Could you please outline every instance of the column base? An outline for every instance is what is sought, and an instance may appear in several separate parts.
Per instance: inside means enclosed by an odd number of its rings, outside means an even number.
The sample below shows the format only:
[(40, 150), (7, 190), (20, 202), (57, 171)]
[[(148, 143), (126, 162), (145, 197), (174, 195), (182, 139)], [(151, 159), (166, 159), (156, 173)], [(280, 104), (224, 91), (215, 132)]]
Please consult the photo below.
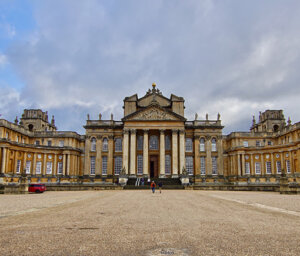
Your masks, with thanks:
[(166, 178), (165, 174), (161, 174), (160, 173), (159, 178)]
[(178, 178), (180, 176), (177, 174), (172, 174), (172, 178)]

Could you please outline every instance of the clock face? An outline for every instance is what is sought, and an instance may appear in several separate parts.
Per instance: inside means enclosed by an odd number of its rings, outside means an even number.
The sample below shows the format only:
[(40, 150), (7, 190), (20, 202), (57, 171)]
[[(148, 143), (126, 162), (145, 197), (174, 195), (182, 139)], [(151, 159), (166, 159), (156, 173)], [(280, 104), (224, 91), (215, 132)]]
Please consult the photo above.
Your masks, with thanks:
[(255, 159), (259, 159), (259, 155), (257, 155), (256, 154)]
[(247, 155), (245, 155), (245, 159), (248, 160), (249, 158), (249, 156)]
[(60, 161), (62, 158), (62, 156), (60, 154), (59, 157)]
[(289, 155), (289, 153), (286, 153), (286, 157), (290, 156)]
[(52, 159), (52, 155), (48, 155), (48, 159)]
[(270, 156), (267, 154), (266, 157), (268, 160)]
[(31, 158), (31, 154), (28, 154), (27, 157), (30, 158)]
[(276, 154), (276, 158), (279, 158), (279, 154)]
[(37, 158), (38, 156), (38, 159), (41, 159), (41, 154), (38, 154)]

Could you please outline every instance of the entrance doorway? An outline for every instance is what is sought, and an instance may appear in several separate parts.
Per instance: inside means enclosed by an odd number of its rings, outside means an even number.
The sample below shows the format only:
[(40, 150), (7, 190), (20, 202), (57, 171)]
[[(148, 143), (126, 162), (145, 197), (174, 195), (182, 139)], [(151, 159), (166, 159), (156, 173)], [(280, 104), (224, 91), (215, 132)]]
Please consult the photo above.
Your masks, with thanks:
[(150, 156), (150, 178), (158, 178), (158, 156), (154, 155), (152, 156)]

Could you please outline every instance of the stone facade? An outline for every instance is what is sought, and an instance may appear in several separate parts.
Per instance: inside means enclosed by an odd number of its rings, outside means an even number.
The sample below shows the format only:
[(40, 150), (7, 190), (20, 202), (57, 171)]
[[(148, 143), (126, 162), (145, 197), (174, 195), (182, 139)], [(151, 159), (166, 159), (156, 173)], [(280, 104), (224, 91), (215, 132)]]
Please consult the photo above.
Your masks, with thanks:
[(221, 185), (232, 184), (244, 186), (250, 186), (260, 184), (278, 184), (282, 173), (286, 172), (287, 181), (299, 183), (300, 179), (300, 149), (300, 122), (292, 124), (290, 120), (286, 123), (282, 110), (268, 110), (261, 114), (257, 123), (254, 117), (249, 132), (233, 132), (228, 135), (224, 135), (219, 113), (215, 120), (210, 120), (207, 115), (205, 120), (199, 120), (196, 114), (194, 120), (188, 121), (184, 116), (184, 98), (173, 95), (168, 99), (153, 85), (141, 99), (136, 95), (124, 98), (124, 117), (119, 121), (114, 121), (112, 115), (110, 120), (102, 120), (101, 113), (98, 120), (90, 120), (89, 115), (85, 124), (86, 134), (81, 136), (75, 132), (56, 131), (54, 117), (48, 123), (48, 113), (41, 110), (25, 110), (19, 123), (17, 117), (14, 123), (0, 118), (0, 138), (1, 182), (5, 184), (12, 183), (19, 183), (22, 178), (26, 177), (29, 182), (37, 182), (61, 184), (109, 184), (118, 183), (118, 178), (122, 168), (126, 177), (163, 178), (178, 178), (186, 171), (189, 177), (190, 182), (195, 185), (214, 184)]

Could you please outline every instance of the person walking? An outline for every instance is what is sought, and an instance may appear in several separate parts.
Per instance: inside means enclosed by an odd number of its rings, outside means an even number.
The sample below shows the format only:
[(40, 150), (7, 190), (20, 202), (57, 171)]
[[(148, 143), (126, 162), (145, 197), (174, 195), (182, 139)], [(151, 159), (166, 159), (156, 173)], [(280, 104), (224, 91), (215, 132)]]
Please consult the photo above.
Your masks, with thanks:
[(152, 181), (151, 184), (152, 193), (155, 193), (155, 189), (156, 185), (154, 181)]
[(158, 184), (159, 190), (161, 194), (162, 188), (162, 183), (161, 180)]

